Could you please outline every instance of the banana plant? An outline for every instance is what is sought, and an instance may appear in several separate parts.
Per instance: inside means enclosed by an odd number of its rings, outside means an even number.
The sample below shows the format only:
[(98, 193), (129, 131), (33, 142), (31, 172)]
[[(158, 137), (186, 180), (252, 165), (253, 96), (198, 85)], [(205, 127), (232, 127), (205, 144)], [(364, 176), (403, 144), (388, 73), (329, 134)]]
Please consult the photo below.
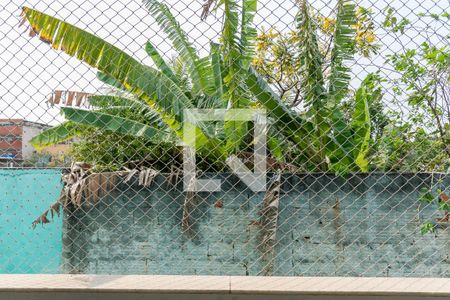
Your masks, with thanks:
[[(142, 136), (157, 143), (163, 134), (173, 134), (182, 140), (183, 109), (198, 107), (207, 108), (246, 107), (250, 102), (251, 94), (243, 79), (248, 73), (239, 71), (245, 68), (251, 58), (251, 51), (256, 31), (250, 24), (256, 8), (256, 1), (243, 0), (242, 5), (245, 10), (240, 33), (234, 32), (230, 35), (225, 34), (232, 28), (239, 27), (239, 20), (236, 16), (237, 3), (231, 3), (226, 9), (231, 17), (226, 19), (223, 30), (225, 37), (222, 45), (212, 44), (210, 56), (200, 58), (184, 32), (165, 4), (155, 0), (148, 0), (144, 2), (162, 29), (170, 38), (179, 57), (187, 67), (191, 88), (188, 92), (180, 86), (181, 79), (176, 76), (174, 71), (162, 57), (150, 41), (144, 47), (158, 69), (144, 65), (123, 51), (90, 33), (49, 15), (27, 7), (23, 7), (23, 17), (30, 23), (32, 36), (37, 36), (43, 41), (50, 44), (54, 49), (63, 51), (99, 70), (98, 79), (127, 93), (130, 97), (122, 97), (123, 102), (138, 104), (152, 111), (162, 122), (149, 125), (121, 117), (110, 110), (105, 112), (105, 106), (101, 109), (94, 109), (88, 112), (78, 108), (61, 107), (61, 111), (68, 121), (35, 137), (32, 141), (35, 146), (43, 146), (69, 139), (80, 133), (79, 124), (95, 127), (127, 135)], [(204, 126), (196, 123), (197, 143), (200, 151), (212, 152), (215, 158), (223, 157), (232, 141), (242, 141), (247, 131), (241, 131), (242, 136), (237, 137), (234, 130), (229, 130), (225, 141), (210, 135)], [(280, 101), (273, 95), (272, 104), (283, 106)], [(99, 96), (89, 96), (91, 104)], [(115, 107), (115, 101), (110, 101), (110, 106)], [(239, 145), (234, 147), (234, 151), (239, 150)], [(266, 95), (263, 104), (267, 105)], [(251, 79), (256, 75), (248, 74)], [(243, 105), (244, 94), (246, 99)]]
[[(136, 102), (150, 110), (160, 119), (165, 128), (159, 128), (155, 125), (148, 125), (116, 116), (112, 111), (106, 112), (97, 110), (87, 111), (76, 108), (61, 108), (62, 113), (68, 121), (35, 137), (32, 141), (36, 146), (43, 146), (70, 138), (80, 132), (75, 129), (74, 123), (87, 125), (128, 135), (143, 136), (157, 143), (162, 132), (167, 132), (166, 128), (170, 129), (170, 133), (182, 138), (183, 109), (188, 108), (193, 108), (201, 94), (207, 96), (214, 90), (210, 85), (208, 74), (210, 67), (205, 59), (199, 59), (192, 47), (188, 44), (186, 36), (179, 27), (165, 5), (154, 1), (149, 1), (155, 11), (159, 12), (156, 17), (158, 21), (168, 32), (172, 28), (176, 28), (169, 35), (181, 56), (190, 67), (191, 80), (194, 87), (191, 94), (187, 94), (179, 85), (176, 79), (152, 45), (148, 43), (146, 48), (159, 70), (142, 64), (126, 53), (96, 36), (63, 21), (33, 9), (24, 7), (23, 12), (24, 18), (30, 23), (32, 35), (37, 35), (45, 42), (50, 44), (54, 49), (63, 51), (69, 55), (75, 57), (100, 71), (97, 77), (106, 83), (127, 92), (130, 97), (123, 100)], [(197, 144), (202, 150), (206, 149), (216, 157), (220, 157), (220, 148), (217, 139), (206, 134), (204, 128), (196, 127), (196, 134)], [(114, 106), (113, 100), (109, 105)], [(89, 97), (90, 102), (94, 97)]]
[[(108, 95), (90, 95), (89, 101), (92, 105), (90, 111), (75, 107), (61, 107), (65, 122), (38, 135), (31, 142), (36, 146), (43, 146), (72, 138), (80, 133), (86, 126), (145, 139), (156, 144), (164, 141), (183, 140), (183, 110), (191, 108), (245, 108), (258, 107), (266, 109), (270, 120), (269, 141), (268, 145), (272, 156), (283, 161), (283, 144), (292, 144), (309, 160), (320, 166), (320, 170), (365, 170), (364, 153), (366, 148), (366, 137), (371, 128), (365, 125), (368, 118), (366, 97), (362, 90), (358, 98), (361, 103), (355, 105), (355, 122), (347, 124), (338, 110), (340, 101), (346, 96), (348, 85), (348, 68), (344, 65), (351, 53), (348, 38), (352, 33), (352, 20), (349, 11), (350, 4), (344, 0), (338, 1), (338, 15), (328, 89), (321, 78), (305, 79), (305, 94), (316, 93), (307, 101), (310, 112), (304, 116), (286, 106), (266, 81), (250, 67), (256, 34), (252, 24), (257, 5), (257, 0), (221, 0), (219, 4), (223, 6), (224, 20), (220, 44), (211, 43), (209, 56), (200, 57), (188, 37), (165, 4), (156, 0), (143, 0), (145, 5), (172, 43), (178, 59), (185, 67), (188, 79), (182, 78), (171, 64), (165, 60), (149, 39), (144, 48), (153, 61), (155, 67), (144, 65), (128, 54), (100, 38), (73, 25), (31, 8), (23, 7), (23, 23), (28, 22), (31, 36), (37, 36), (52, 47), (82, 61), (98, 70), (97, 78), (120, 92), (120, 96)], [(222, 130), (211, 130), (210, 125), (199, 123), (194, 124), (198, 154), (217, 160), (223, 160), (231, 153), (242, 151), (250, 134), (246, 123), (227, 121)], [(304, 63), (308, 70), (321, 69), (322, 63), (314, 58), (315, 37), (312, 25), (303, 20), (298, 31), (302, 33), (305, 26), (311, 26), (305, 37), (309, 41), (304, 51), (313, 57), (308, 60), (306, 53)], [(144, 119), (122, 113), (131, 108), (137, 110)], [(349, 148), (348, 141), (358, 144), (359, 152)], [(308, 13), (300, 7), (299, 16), (308, 17)]]
[(316, 150), (318, 165), (321, 170), (326, 170), (330, 169), (337, 172), (361, 171), (368, 172), (368, 162), (366, 156), (369, 147), (370, 131), (370, 116), (368, 106), (368, 96), (363, 85), (358, 90), (353, 98), (355, 102), (354, 111), (350, 120), (346, 119), (341, 108), (342, 101), (349, 96), (350, 70), (348, 63), (353, 59), (355, 52), (354, 38), (356, 21), (354, 1), (342, 0), (337, 1), (336, 14), (336, 21), (330, 55), (323, 58), (319, 48), (317, 26), (315, 25), (311, 6), (304, 0), (299, 2), (299, 12), (297, 16), (297, 21), (299, 56), (299, 60), (301, 64), (300, 73), (302, 80), (302, 94), (306, 108), (306, 117), (313, 125), (312, 141)]

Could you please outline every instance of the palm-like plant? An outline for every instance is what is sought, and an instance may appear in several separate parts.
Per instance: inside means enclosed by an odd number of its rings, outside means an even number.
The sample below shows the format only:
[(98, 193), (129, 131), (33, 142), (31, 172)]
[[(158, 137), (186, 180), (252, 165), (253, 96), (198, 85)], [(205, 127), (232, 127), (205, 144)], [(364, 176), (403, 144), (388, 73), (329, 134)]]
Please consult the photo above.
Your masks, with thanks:
[[(252, 26), (253, 17), (256, 11), (257, 0), (221, 0), (224, 16), (221, 44), (211, 43), (209, 56), (199, 57), (187, 36), (166, 5), (156, 0), (144, 0), (145, 4), (163, 31), (167, 34), (186, 69), (189, 79), (189, 85), (184, 84), (171, 65), (165, 61), (149, 40), (145, 48), (157, 68), (142, 64), (126, 53), (96, 36), (61, 20), (27, 7), (23, 7), (23, 16), (31, 26), (31, 33), (58, 50), (76, 58), (99, 70), (97, 78), (123, 92), (117, 96), (90, 96), (91, 110), (69, 107), (60, 108), (67, 121), (36, 136), (32, 142), (37, 146), (43, 146), (71, 138), (79, 134), (81, 130), (79, 124), (121, 134), (143, 138), (154, 144), (183, 138), (183, 110), (191, 108), (237, 108), (266, 107), (271, 124), (269, 132), (269, 148), (273, 156), (281, 160), (285, 159), (281, 148), (288, 143), (294, 145), (305, 160), (317, 165), (319, 170), (355, 171), (368, 169), (364, 160), (370, 129), (366, 95), (361, 91), (355, 106), (354, 121), (350, 124), (344, 120), (338, 108), (340, 102), (347, 94), (349, 78), (345, 62), (352, 55), (352, 4), (346, 0), (338, 0), (337, 19), (328, 88), (324, 84), (321, 75), (321, 63), (317, 58), (317, 43), (313, 26), (308, 19), (308, 3), (300, 2), (298, 23), (302, 41), (300, 45), (303, 65), (304, 91), (309, 109), (307, 116), (302, 116), (286, 106), (280, 98), (262, 78), (250, 67), (256, 31)], [(197, 151), (205, 157), (220, 161), (230, 154), (242, 151), (245, 139), (250, 135), (246, 123), (226, 121), (223, 130), (212, 130), (210, 125), (195, 123)], [(147, 118), (135, 118), (123, 112), (132, 108)]]
[(297, 19), (298, 43), (300, 67), (301, 88), (302, 96), (306, 110), (306, 117), (313, 125), (312, 139), (317, 153), (317, 163), (325, 169), (328, 165), (333, 170), (339, 172), (351, 170), (368, 171), (368, 163), (365, 157), (368, 150), (370, 135), (370, 118), (368, 106), (369, 96), (363, 83), (354, 97), (355, 107), (351, 120), (346, 119), (341, 108), (341, 103), (349, 94), (350, 70), (346, 63), (352, 59), (355, 51), (355, 29), (356, 19), (354, 2), (344, 0), (338, 1), (336, 9), (336, 23), (334, 27), (333, 41), (330, 58), (328, 64), (323, 61), (319, 46), (317, 31), (309, 4), (304, 0), (298, 2), (300, 7)]

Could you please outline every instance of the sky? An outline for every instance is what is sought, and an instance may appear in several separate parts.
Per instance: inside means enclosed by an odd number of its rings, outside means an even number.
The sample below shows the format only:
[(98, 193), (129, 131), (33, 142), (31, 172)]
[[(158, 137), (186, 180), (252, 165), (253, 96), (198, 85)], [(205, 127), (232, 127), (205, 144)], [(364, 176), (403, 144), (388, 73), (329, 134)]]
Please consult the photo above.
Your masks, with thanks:
[[(60, 51), (55, 51), (38, 39), (29, 37), (25, 27), (19, 27), (21, 6), (29, 6), (66, 21), (101, 37), (125, 51), (145, 64), (152, 65), (151, 61), (144, 50), (145, 43), (149, 39), (167, 59), (175, 54), (165, 36), (140, 0), (31, 0), (27, 1), (7, 0), (0, 0), (0, 118), (21, 118), (48, 124), (58, 124), (62, 119), (57, 108), (48, 106), (46, 101), (54, 90), (71, 90), (92, 93), (101, 93), (104, 86), (94, 77), (97, 71)], [(220, 14), (211, 16), (204, 22), (200, 20), (202, 0), (173, 0), (164, 2), (170, 5), (175, 16), (196, 46), (202, 56), (207, 54), (210, 40), (216, 41), (221, 28)], [(395, 76), (385, 63), (385, 56), (390, 53), (402, 51), (407, 48), (415, 47), (428, 38), (437, 41), (437, 36), (430, 36), (429, 32), (415, 30), (400, 36), (381, 31), (376, 33), (381, 37), (382, 49), (380, 54), (369, 59), (358, 58), (352, 66), (353, 77), (352, 85), (357, 86), (367, 73), (378, 70), (390, 77)], [(419, 12), (429, 12), (440, 13), (450, 10), (450, 0), (426, 0), (422, 1), (410, 0), (362, 0), (361, 5), (372, 8), (376, 22), (384, 21), (384, 10), (387, 5), (396, 8), (399, 15), (410, 18), (419, 29), (427, 26), (427, 18), (419, 20), (414, 15)], [(293, 0), (260, 0), (258, 4), (258, 13), (254, 22), (258, 29), (275, 26), (280, 30), (293, 29), (296, 10)], [(313, 6), (325, 15), (331, 14), (336, 1), (317, 0)], [(447, 23), (432, 29), (444, 36), (450, 34), (450, 25)]]

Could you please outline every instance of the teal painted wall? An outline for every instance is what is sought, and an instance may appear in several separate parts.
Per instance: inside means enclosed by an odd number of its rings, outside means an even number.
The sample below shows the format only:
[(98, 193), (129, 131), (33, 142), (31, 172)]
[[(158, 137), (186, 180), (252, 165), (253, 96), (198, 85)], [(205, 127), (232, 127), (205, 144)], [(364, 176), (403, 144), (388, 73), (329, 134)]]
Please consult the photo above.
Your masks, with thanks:
[(59, 273), (60, 268), (62, 245), (61, 233), (62, 227), (62, 218), (56, 217), (49, 226), (43, 227), (39, 224), (33, 231), (31, 223), (55, 201), (59, 195), (62, 187), (61, 178), (61, 169), (0, 169), (0, 273), (23, 273), (27, 274), (40, 273)]

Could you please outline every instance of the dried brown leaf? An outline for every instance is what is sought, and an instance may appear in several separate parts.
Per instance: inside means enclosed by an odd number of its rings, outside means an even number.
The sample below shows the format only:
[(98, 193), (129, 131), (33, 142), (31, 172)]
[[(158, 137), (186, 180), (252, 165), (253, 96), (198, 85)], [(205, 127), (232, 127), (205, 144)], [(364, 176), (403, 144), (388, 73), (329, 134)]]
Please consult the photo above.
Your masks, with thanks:
[(211, 6), (217, 1), (215, 0), (205, 0), (205, 2), (202, 6), (201, 20), (203, 21), (206, 20), (206, 19), (210, 13), (211, 10)]
[(61, 99), (63, 91), (59, 90), (56, 90), (54, 94), (53, 100), (52, 104), (59, 104), (61, 101)]
[(261, 222), (256, 220), (251, 220), (248, 225), (252, 225), (259, 226), (261, 225)]
[(46, 210), (43, 214), (40, 215), (37, 219), (32, 222), (32, 228), (35, 229), (35, 227), (39, 224), (46, 224), (50, 223), (50, 221), (47, 217), (48, 211), (50, 210)]
[(84, 103), (83, 101), (88, 94), (83, 92), (79, 92), (77, 93), (76, 94), (76, 104), (74, 104), (78, 107), (82, 107), (80, 106)]
[(194, 207), (195, 195), (195, 193), (191, 191), (187, 191), (186, 194), (185, 199), (183, 205), (182, 226), (183, 232), (190, 233), (192, 228), (191, 223), (191, 213)]
[(276, 235), (278, 227), (279, 205), (279, 198), (281, 182), (281, 174), (279, 173), (275, 175), (274, 179), (267, 190), (264, 197), (263, 202), (263, 207), (261, 211), (261, 217), (260, 222), (262, 226), (263, 230), (261, 245), (262, 247), (262, 251), (264, 254), (264, 259), (267, 263), (263, 271), (263, 275), (271, 275), (273, 270), (273, 265), (274, 247), (276, 243)]
[(174, 186), (177, 184), (179, 177), (181, 173), (181, 170), (174, 165), (172, 165), (171, 168), (170, 174), (167, 180), (167, 185), (165, 185), (169, 188)]
[(99, 195), (102, 196), (107, 194), (108, 192), (108, 177), (107, 175), (103, 173), (100, 173), (98, 174), (99, 178)]
[(447, 203), (448, 203), (448, 202), (450, 199), (450, 197), (446, 194), (442, 192), (443, 193), (440, 193), (439, 197), (442, 202)]
[(51, 204), (50, 210), (52, 219), (53, 219), (55, 214), (59, 217), (60, 215), (60, 208), (61, 204), (58, 200), (58, 202), (55, 202), (52, 206)]
[(71, 91), (69, 91), (65, 94), (67, 94), (66, 106), (72, 106), (73, 101), (75, 96), (75, 92)]
[(30, 28), (29, 33), (29, 37), (33, 37), (32, 38), (36, 36), (37, 34), (37, 33), (34, 29)]
[(24, 16), (20, 21), (19, 26), (19, 28), (23, 26), (27, 20), (28, 19)]
[(100, 197), (100, 186), (101, 188), (100, 179), (101, 175), (97, 173), (97, 175), (96, 173), (92, 179), (91, 177), (91, 180), (89, 188), (90, 189), (93, 191), (93, 197), (94, 195), (93, 201), (94, 203), (97, 202)]
[(136, 169), (134, 169), (130, 171), (129, 172), (127, 176), (124, 180), (124, 183), (126, 183), (130, 181), (132, 177), (138, 173), (139, 171)]

